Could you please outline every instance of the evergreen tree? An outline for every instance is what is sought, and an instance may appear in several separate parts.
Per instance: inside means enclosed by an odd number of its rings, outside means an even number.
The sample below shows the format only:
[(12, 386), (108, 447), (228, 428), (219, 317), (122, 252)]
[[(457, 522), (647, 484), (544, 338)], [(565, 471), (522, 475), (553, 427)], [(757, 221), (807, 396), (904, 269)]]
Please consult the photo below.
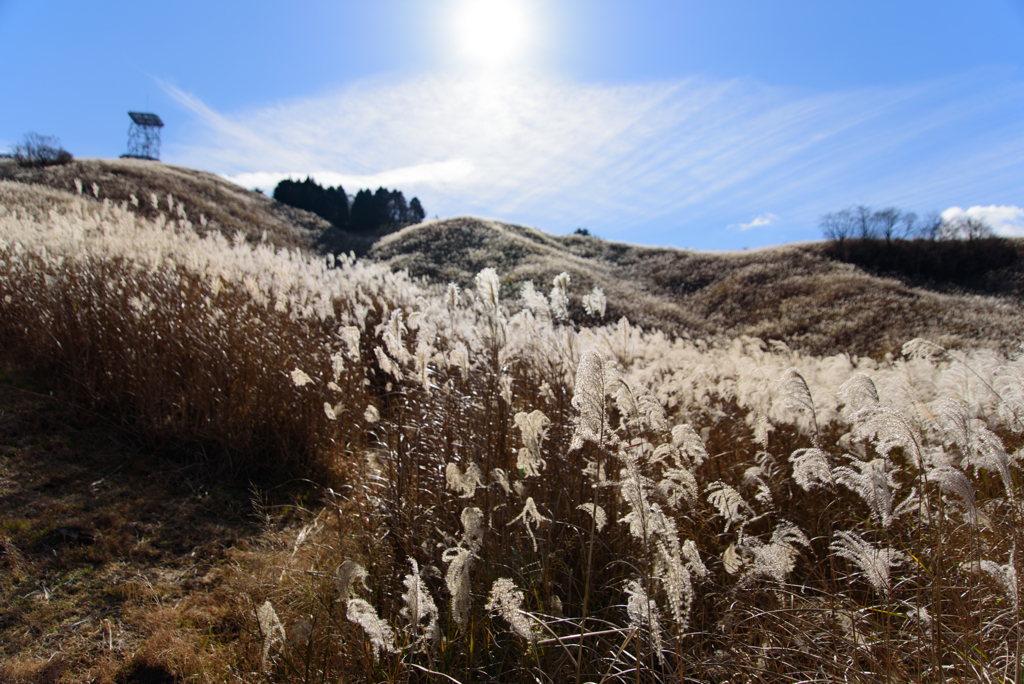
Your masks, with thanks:
[(409, 209), (403, 194), (401, 191), (396, 190), (391, 192), (391, 196), (388, 205), (388, 215), (390, 222), (397, 223), (404, 223), (410, 221), (409, 214)]
[(350, 217), (352, 228), (357, 231), (370, 231), (378, 225), (376, 212), (374, 204), (374, 195), (368, 189), (363, 189), (358, 192), (355, 197), (352, 204)]
[(409, 220), (418, 223), (424, 220), (426, 213), (417, 197), (413, 197), (409, 204), (410, 217)]
[(273, 197), (280, 202), (315, 213), (339, 228), (349, 228), (357, 232), (370, 232), (384, 226), (421, 222), (426, 214), (417, 197), (408, 204), (401, 190), (390, 190), (380, 186), (374, 193), (367, 189), (358, 191), (350, 206), (348, 198), (342, 186), (324, 188), (308, 176), (304, 181), (299, 182), (288, 179), (282, 180), (274, 190)]
[(328, 207), (330, 207), (330, 217), (325, 217), (333, 224), (340, 227), (346, 226), (349, 222), (349, 214), (348, 197), (341, 185), (335, 187), (328, 187), (326, 190), (326, 199)]
[(338, 227), (346, 227), (349, 221), (348, 198), (342, 186), (324, 188), (308, 176), (304, 181), (298, 182), (287, 179), (281, 181), (274, 190), (274, 199), (287, 205), (313, 212)]
[(377, 226), (396, 222), (392, 214), (392, 192), (380, 186), (373, 196)]

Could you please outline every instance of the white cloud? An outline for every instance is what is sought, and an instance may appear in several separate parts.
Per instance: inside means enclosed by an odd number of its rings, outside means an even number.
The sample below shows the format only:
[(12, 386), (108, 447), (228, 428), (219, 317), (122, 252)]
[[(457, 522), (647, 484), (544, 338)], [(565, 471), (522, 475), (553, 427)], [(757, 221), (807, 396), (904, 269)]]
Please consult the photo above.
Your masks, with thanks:
[[(160, 86), (194, 115), (198, 130), (179, 137), (189, 143), (164, 143), (165, 160), (210, 170), (248, 187), (270, 187), (283, 177), (314, 176), (321, 184), (343, 184), (350, 193), (362, 187), (398, 186), (409, 196), (418, 194), (430, 214), (486, 214), (546, 227), (588, 225), (610, 238), (657, 243), (675, 238), (638, 234), (632, 226), (659, 221), (666, 225), (728, 224), (743, 230), (772, 225), (773, 215), (756, 215), (768, 203), (792, 221), (815, 222), (819, 214), (850, 204), (852, 197), (881, 205), (920, 200), (922, 185), (935, 196), (952, 196), (962, 188), (993, 183), (982, 165), (924, 156), (945, 152), (951, 128), (978, 115), (980, 103), (1006, 102), (1024, 94), (995, 91), (985, 98), (963, 96), (982, 87), (968, 77), (911, 88), (801, 95), (741, 80), (718, 82), (694, 79), (642, 85), (590, 85), (504, 75), (500, 78), (429, 76), (403, 81), (374, 79), (357, 82), (333, 94), (281, 103), (246, 112), (219, 113), (195, 96), (164, 82)], [(962, 141), (972, 160), (1024, 145), (1024, 126), (1010, 127), (991, 139)], [(1018, 187), (1024, 165), (1015, 157), (997, 167), (999, 187)]]
[(989, 225), (997, 235), (1005, 237), (1024, 237), (1024, 208), (1013, 205), (1007, 206), (992, 206), (972, 206), (965, 210), (958, 206), (950, 207), (941, 213), (942, 218), (947, 221), (953, 221), (963, 218), (979, 219)]
[(734, 225), (742, 231), (746, 231), (755, 228), (764, 227), (770, 225), (780, 217), (772, 213), (766, 213), (755, 217), (751, 222), (736, 224)]

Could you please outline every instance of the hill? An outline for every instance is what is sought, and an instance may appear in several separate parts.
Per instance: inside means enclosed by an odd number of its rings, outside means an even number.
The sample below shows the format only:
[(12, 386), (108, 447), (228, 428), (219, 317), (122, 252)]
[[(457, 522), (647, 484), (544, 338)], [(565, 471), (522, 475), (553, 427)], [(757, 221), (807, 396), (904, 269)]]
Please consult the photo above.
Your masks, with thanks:
[[(923, 335), (949, 346), (970, 346), (978, 342), (1001, 345), (1018, 340), (1024, 332), (1019, 295), (1012, 290), (993, 297), (953, 291), (946, 281), (931, 289), (892, 277), (875, 276), (861, 267), (835, 259), (825, 244), (796, 245), (728, 253), (716, 253), (636, 246), (575, 235), (556, 237), (531, 228), (470, 218), (422, 223), (381, 239), (367, 255), (433, 281), (468, 285), (480, 269), (491, 265), (502, 275), (503, 295), (513, 297), (522, 283), (531, 279), (541, 290), (562, 270), (571, 274), (573, 291), (581, 293), (599, 286), (608, 298), (607, 317), (614, 320), (624, 315), (634, 324), (681, 336), (710, 338), (748, 336), (779, 340), (811, 354), (850, 353), (878, 358), (898, 350), (903, 341)], [(577, 299), (573, 319), (588, 321)]]
[[(39, 185), (73, 193), (77, 192), (76, 179), (81, 182), (84, 196), (117, 204), (127, 203), (136, 214), (152, 219), (163, 212), (173, 216), (179, 207), (198, 228), (203, 217), (210, 229), (219, 230), (229, 237), (240, 231), (258, 241), (264, 233), (270, 243), (285, 248), (311, 249), (330, 224), (316, 215), (289, 207), (259, 193), (244, 189), (210, 173), (139, 159), (77, 159), (68, 165), (43, 167), (22, 167), (12, 160), (0, 160), (0, 180)], [(168, 205), (168, 196), (173, 198), (174, 210)], [(138, 202), (137, 207), (130, 202), (133, 194)]]
[[(338, 254), (351, 252), (441, 285), (451, 282), (467, 287), (482, 268), (494, 267), (502, 279), (502, 297), (515, 298), (528, 279), (546, 293), (554, 277), (563, 271), (571, 274), (571, 315), (576, 323), (590, 323), (579, 297), (598, 286), (608, 298), (606, 321), (626, 317), (635, 325), (690, 338), (729, 338), (741, 335), (781, 341), (811, 354), (849, 353), (880, 358), (910, 338), (924, 336), (953, 348), (981, 344), (1009, 349), (1024, 335), (1024, 319), (1018, 312), (1024, 293), (1024, 260), (1015, 257), (1024, 250), (1024, 241), (1000, 241), (998, 258), (979, 257), (969, 263), (968, 277), (957, 277), (963, 244), (925, 243), (901, 247), (910, 255), (862, 243), (840, 253), (829, 243), (782, 246), (741, 252), (717, 253), (637, 246), (578, 235), (553, 236), (532, 228), (467, 217), (424, 222), (391, 234), (358, 235), (339, 230), (312, 213), (290, 207), (204, 172), (140, 160), (82, 159), (65, 166), (23, 169), (12, 161), (0, 161), (0, 179), (76, 192), (75, 179), (79, 179), (88, 198), (95, 182), (99, 197), (120, 204), (138, 198), (135, 212), (150, 218), (168, 210), (168, 195), (195, 224), (204, 216), (208, 226), (230, 237), (238, 231), (280, 247)], [(941, 263), (954, 265), (945, 270), (907, 269), (906, 264)]]
[[(229, 238), (239, 231), (255, 240), (266, 239), (270, 244), (287, 249), (297, 248), (339, 254), (351, 252), (363, 256), (377, 239), (395, 229), (388, 225), (367, 233), (357, 233), (337, 228), (316, 214), (278, 202), (258, 192), (245, 189), (212, 174), (183, 167), (137, 159), (77, 159), (67, 165), (42, 167), (21, 167), (13, 159), (0, 159), (0, 180), (40, 185), (74, 193), (78, 191), (75, 180), (82, 182), (83, 194), (99, 200), (108, 199), (115, 204), (130, 203), (133, 194), (139, 205), (132, 204), (135, 213), (153, 219), (162, 212), (176, 213), (168, 206), (168, 196), (173, 198), (175, 210), (179, 207), (200, 228), (200, 218), (205, 218), (210, 229), (219, 230)], [(99, 195), (93, 195), (93, 183)]]
[[(258, 198), (223, 187), (223, 210), (248, 231), (228, 241), (209, 220), (199, 236), (185, 217), (201, 201), (183, 192), (151, 220), (129, 199), (112, 205), (102, 186), (80, 195), (78, 175), (69, 190), (0, 180), (0, 606), (0, 681), (20, 683), (536, 681), (1003, 681), (1021, 665), (1021, 600), (1024, 440), (1024, 353), (1002, 354), (1016, 339), (1020, 303), (1007, 296), (935, 293), (913, 285), (913, 278), (949, 280), (958, 268), (902, 269), (899, 279), (879, 278), (808, 245), (723, 255), (634, 247), (474, 219), (436, 220), (381, 240), (368, 258), (321, 256), (315, 230), (285, 250), (274, 246), (301, 234)], [(680, 331), (680, 338), (617, 321), (588, 322), (597, 295), (565, 314), (593, 285), (608, 289), (613, 313)], [(199, 174), (152, 165), (131, 181), (206, 182)], [(857, 357), (856, 344), (882, 350), (913, 330), (933, 331), (938, 338), (908, 340), (893, 357)], [(518, 286), (530, 278), (540, 285), (562, 270), (550, 297)], [(839, 353), (807, 354), (817, 344)]]

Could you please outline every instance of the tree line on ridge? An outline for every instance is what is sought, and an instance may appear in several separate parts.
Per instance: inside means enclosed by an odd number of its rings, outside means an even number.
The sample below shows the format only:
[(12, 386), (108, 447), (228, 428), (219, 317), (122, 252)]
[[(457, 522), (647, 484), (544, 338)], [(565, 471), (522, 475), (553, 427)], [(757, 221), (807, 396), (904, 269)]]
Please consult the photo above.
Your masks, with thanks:
[(282, 180), (275, 188), (273, 197), (276, 201), (317, 214), (338, 228), (360, 233), (374, 232), (385, 226), (398, 226), (421, 222), (427, 214), (416, 196), (407, 202), (401, 190), (391, 190), (381, 187), (374, 192), (367, 189), (360, 190), (351, 201), (341, 185), (325, 188), (308, 176), (304, 181)]
[(835, 259), (856, 265), (874, 274), (897, 277), (910, 284), (947, 290), (994, 294), (1019, 291), (1017, 265), (1024, 252), (1024, 243), (999, 237), (987, 223), (979, 219), (963, 216), (948, 220), (933, 212), (920, 219), (916, 214), (893, 207), (877, 210), (860, 205), (823, 215), (819, 224), (826, 239), (825, 253)]
[(875, 210), (863, 205), (859, 205), (823, 215), (819, 223), (825, 237), (841, 244), (848, 239), (873, 240), (884, 239), (889, 244), (895, 239), (955, 240), (971, 240), (995, 237), (992, 228), (982, 220), (966, 217), (949, 220), (934, 212), (920, 218), (915, 212), (903, 211), (895, 207)]

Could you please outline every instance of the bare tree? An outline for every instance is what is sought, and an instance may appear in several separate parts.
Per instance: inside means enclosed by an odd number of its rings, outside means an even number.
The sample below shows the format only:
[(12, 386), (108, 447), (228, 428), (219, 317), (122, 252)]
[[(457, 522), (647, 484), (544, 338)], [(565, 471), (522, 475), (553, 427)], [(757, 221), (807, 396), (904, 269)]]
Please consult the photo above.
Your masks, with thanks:
[(986, 223), (980, 219), (969, 218), (964, 221), (963, 232), (966, 237), (969, 241), (976, 239), (990, 238), (994, 236), (994, 230)]
[(853, 236), (856, 229), (856, 219), (850, 209), (843, 210), (823, 215), (819, 220), (819, 224), (826, 238), (830, 239), (842, 244), (844, 240)]
[(893, 206), (873, 213), (870, 219), (875, 229), (885, 238), (887, 243), (891, 243), (892, 238), (895, 236), (897, 227), (901, 222), (903, 215), (901, 211)]
[(913, 212), (904, 212), (901, 217), (900, 224), (902, 227), (900, 234), (903, 239), (908, 239), (914, 236), (916, 231), (918, 228), (918, 215)]
[(934, 241), (941, 238), (943, 234), (943, 228), (945, 224), (945, 220), (938, 213), (933, 211), (928, 214), (919, 222), (916, 225), (914, 236), (917, 237)]
[(860, 239), (875, 239), (878, 235), (875, 219), (875, 215), (868, 206), (862, 205), (858, 205), (852, 209), (852, 215), (854, 216), (857, 235)]
[(21, 166), (47, 166), (69, 163), (72, 159), (72, 155), (62, 148), (59, 139), (54, 136), (45, 136), (32, 132), (26, 134), (21, 142), (13, 146), (12, 150), (14, 157)]
[(945, 222), (942, 227), (940, 234), (940, 239), (957, 240), (966, 240), (970, 242), (976, 239), (988, 238), (994, 235), (992, 228), (982, 220), (968, 217), (960, 217), (960, 218)]
[(888, 244), (895, 238), (920, 238), (932, 240), (962, 240), (971, 241), (995, 236), (992, 228), (982, 220), (965, 217), (946, 221), (939, 213), (931, 212), (920, 219), (914, 212), (904, 212), (895, 207), (874, 211), (866, 205), (858, 205), (821, 216), (819, 223), (825, 237), (842, 244), (848, 237), (869, 240), (884, 237)]

